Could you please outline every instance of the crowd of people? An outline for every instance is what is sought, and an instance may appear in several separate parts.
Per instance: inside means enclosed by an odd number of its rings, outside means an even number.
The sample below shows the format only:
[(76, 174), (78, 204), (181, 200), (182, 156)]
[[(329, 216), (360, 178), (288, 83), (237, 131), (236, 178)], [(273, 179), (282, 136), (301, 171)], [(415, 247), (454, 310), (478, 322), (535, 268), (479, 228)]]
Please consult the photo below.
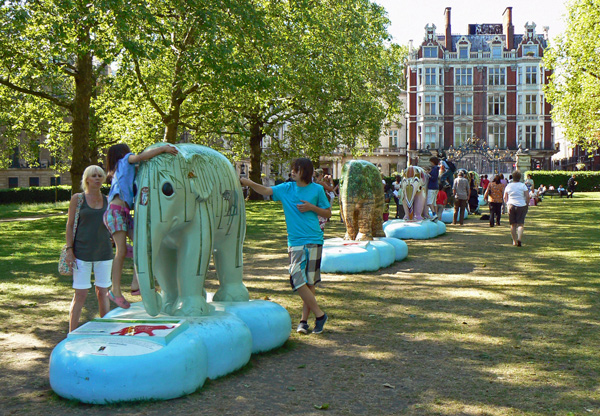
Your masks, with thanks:
[[(124, 261), (130, 247), (126, 240), (133, 242), (133, 220), (130, 212), (133, 208), (136, 164), (164, 152), (178, 154), (177, 148), (169, 145), (153, 148), (135, 156), (124, 143), (109, 147), (107, 158), (108, 174), (100, 167), (93, 165), (85, 169), (81, 183), (83, 192), (72, 196), (69, 207), (66, 231), (67, 255), (66, 260), (73, 270), (73, 287), (75, 291), (70, 309), (69, 332), (77, 328), (84, 303), (91, 285), (92, 272), (101, 317), (108, 313), (111, 301), (125, 310), (131, 306), (121, 291), (121, 279)], [(339, 190), (332, 177), (320, 169), (314, 169), (310, 159), (302, 158), (293, 161), (289, 179), (272, 187), (256, 183), (246, 178), (240, 178), (241, 185), (251, 188), (260, 194), (282, 202), (287, 227), (290, 280), (292, 289), (302, 299), (302, 312), (297, 332), (309, 333), (308, 317), (312, 313), (316, 319), (312, 333), (321, 333), (328, 318), (317, 302), (316, 287), (320, 280), (320, 265), (325, 225), (331, 216), (331, 207)], [(500, 226), (502, 215), (508, 214), (513, 245), (522, 246), (525, 220), (529, 206), (538, 205), (553, 187), (542, 184), (536, 189), (531, 174), (521, 183), (521, 172), (515, 170), (507, 181), (501, 173), (491, 178), (461, 169), (456, 172), (451, 162), (431, 156), (428, 170), (426, 211), (425, 218), (439, 219), (448, 203), (454, 206), (452, 225), (464, 224), (465, 211), (479, 213), (479, 192), (489, 207), (489, 227)], [(383, 177), (384, 199), (383, 220), (390, 218), (390, 206), (392, 199), (396, 205), (395, 219), (403, 219), (401, 175), (396, 175), (392, 183), (388, 185)], [(556, 190), (560, 196), (573, 197), (577, 183), (574, 175), (567, 181), (567, 190), (561, 184)], [(107, 179), (112, 182), (108, 196), (101, 195), (100, 188)], [(132, 296), (140, 295), (135, 271), (131, 289)]]

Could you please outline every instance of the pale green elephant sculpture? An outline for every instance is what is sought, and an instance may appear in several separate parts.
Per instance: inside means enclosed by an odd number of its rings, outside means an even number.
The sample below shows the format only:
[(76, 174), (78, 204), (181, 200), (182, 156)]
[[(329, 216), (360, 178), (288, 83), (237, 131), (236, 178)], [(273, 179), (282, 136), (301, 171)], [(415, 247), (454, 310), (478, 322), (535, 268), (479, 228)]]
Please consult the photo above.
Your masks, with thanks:
[[(135, 182), (134, 264), (137, 270), (144, 307), (149, 315), (155, 316), (162, 312), (169, 315), (197, 316), (209, 314), (204, 283), (210, 260), (212, 255), (220, 286), (213, 299), (219, 301), (249, 301), (249, 294), (243, 283), (242, 251), (246, 227), (244, 200), (239, 180), (231, 163), (220, 153), (207, 147), (191, 144), (177, 144), (178, 155), (163, 153), (141, 164)], [(155, 279), (161, 290), (159, 294), (155, 287)], [(167, 144), (155, 144), (151, 148)]]

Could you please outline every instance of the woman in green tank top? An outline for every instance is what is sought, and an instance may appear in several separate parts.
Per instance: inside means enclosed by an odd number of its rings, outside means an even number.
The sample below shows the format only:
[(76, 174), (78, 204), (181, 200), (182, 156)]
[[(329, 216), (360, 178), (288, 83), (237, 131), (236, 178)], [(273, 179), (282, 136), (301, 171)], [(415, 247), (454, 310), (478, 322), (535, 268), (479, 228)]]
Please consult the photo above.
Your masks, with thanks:
[(96, 295), (98, 299), (100, 316), (103, 317), (110, 309), (108, 297), (108, 289), (111, 285), (111, 274), (113, 251), (109, 230), (105, 227), (102, 217), (107, 207), (107, 198), (101, 194), (100, 189), (106, 178), (106, 174), (100, 166), (92, 165), (85, 169), (82, 179), (83, 199), (80, 207), (76, 235), (73, 235), (73, 229), (78, 202), (81, 194), (74, 194), (69, 205), (68, 220), (66, 230), (67, 254), (66, 261), (71, 263), (73, 267), (73, 286), (75, 292), (70, 308), (69, 333), (78, 327), (82, 309), (90, 287), (92, 270), (94, 274)]

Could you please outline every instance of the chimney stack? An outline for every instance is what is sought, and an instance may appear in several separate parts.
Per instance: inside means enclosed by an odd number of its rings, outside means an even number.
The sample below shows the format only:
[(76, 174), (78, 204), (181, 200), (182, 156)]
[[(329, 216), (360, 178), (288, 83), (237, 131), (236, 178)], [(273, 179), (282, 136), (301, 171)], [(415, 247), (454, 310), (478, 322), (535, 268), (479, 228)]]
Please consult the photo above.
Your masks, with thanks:
[(510, 50), (514, 49), (514, 27), (512, 23), (512, 7), (507, 7), (503, 14), (503, 33), (506, 39), (506, 49)]
[(446, 7), (444, 12), (445, 16), (445, 47), (447, 51), (451, 52), (452, 50), (451, 26), (451, 7)]

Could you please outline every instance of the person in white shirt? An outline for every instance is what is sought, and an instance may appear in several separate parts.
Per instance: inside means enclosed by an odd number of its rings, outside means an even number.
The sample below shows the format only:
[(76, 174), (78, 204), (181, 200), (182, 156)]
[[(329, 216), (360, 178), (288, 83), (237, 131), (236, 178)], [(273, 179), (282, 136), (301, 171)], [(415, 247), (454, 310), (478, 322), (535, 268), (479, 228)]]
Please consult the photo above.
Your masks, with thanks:
[(530, 198), (529, 191), (526, 185), (520, 181), (522, 175), (520, 171), (514, 171), (512, 174), (512, 182), (507, 185), (504, 191), (504, 200), (508, 207), (509, 217), (509, 222), (511, 226), (511, 234), (513, 241), (513, 245), (521, 247), (524, 228), (524, 222), (527, 211)]

